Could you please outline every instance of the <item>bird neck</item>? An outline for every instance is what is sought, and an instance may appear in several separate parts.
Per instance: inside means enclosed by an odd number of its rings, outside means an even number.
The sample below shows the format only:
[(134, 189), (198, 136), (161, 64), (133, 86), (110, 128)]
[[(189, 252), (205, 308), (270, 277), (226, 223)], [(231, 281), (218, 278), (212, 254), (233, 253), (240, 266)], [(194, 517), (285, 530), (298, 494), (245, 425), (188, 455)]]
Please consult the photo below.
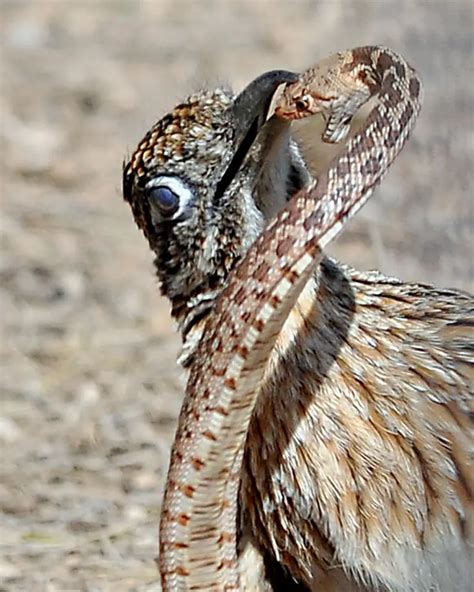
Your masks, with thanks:
[(186, 369), (191, 365), (199, 343), (204, 331), (207, 320), (214, 307), (216, 300), (226, 285), (222, 281), (222, 285), (215, 287), (201, 287), (200, 291), (187, 297), (174, 297), (171, 302), (172, 307), (171, 311), (172, 315), (176, 322), (182, 339), (182, 345), (181, 352), (178, 358), (178, 363)]

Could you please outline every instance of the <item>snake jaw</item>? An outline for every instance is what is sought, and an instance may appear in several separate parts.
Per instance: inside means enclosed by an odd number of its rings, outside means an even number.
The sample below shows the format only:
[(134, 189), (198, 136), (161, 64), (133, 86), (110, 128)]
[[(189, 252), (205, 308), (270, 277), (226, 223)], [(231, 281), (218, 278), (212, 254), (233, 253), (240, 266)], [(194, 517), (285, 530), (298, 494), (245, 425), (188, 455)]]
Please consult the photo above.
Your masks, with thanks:
[[(292, 120), (301, 119), (316, 114), (325, 112), (336, 98), (332, 96), (325, 96), (312, 90), (310, 92), (304, 85), (303, 87), (299, 84), (290, 83), (286, 88), (275, 109), (275, 114), (279, 117)], [(298, 86), (301, 89), (298, 91)]]

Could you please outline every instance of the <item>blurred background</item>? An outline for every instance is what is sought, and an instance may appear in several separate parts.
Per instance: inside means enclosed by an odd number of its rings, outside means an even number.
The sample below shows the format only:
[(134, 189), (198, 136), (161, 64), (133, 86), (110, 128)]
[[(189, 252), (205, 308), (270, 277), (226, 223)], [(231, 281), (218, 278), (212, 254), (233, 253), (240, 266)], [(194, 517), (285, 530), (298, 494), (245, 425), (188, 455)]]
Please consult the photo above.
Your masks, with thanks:
[[(126, 591), (159, 590), (153, 558), (157, 550), (157, 528), (164, 476), (185, 382), (174, 361), (180, 344), (152, 274), (151, 255), (121, 196), (121, 164), (150, 126), (186, 94), (201, 87), (229, 83), (237, 90), (266, 69), (281, 68), (300, 70), (333, 51), (365, 44), (385, 44), (400, 52), (418, 69), (425, 83), (425, 104), (415, 133), (369, 205), (353, 221), (331, 250), (335, 256), (363, 269), (374, 268), (402, 278), (473, 290), (473, 119), (473, 6), (469, 0), (433, 1), (334, 1), (207, 0), (11, 1), (0, 1), (1, 99), (1, 381), (0, 590), (57, 591)], [(324, 161), (313, 130), (305, 125), (299, 130), (309, 159), (317, 169)]]

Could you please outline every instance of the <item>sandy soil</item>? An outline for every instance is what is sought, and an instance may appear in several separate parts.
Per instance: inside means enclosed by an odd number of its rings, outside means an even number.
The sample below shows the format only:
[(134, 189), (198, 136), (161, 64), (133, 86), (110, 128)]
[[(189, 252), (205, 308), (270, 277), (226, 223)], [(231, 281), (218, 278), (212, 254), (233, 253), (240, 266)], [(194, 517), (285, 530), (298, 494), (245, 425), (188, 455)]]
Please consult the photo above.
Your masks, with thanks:
[[(363, 268), (377, 267), (389, 274), (468, 289), (473, 288), (473, 86), (467, 69), (473, 62), (473, 10), (469, 0), (418, 2), (347, 0), (341, 2), (201, 1), (0, 1), (1, 38), (1, 310), (2, 314), (0, 442), (1, 450), (0, 518), (1, 522), (0, 591), (159, 591), (153, 559), (157, 549), (157, 522), (170, 445), (183, 391), (183, 379), (174, 361), (180, 345), (152, 275), (151, 256), (120, 194), (122, 160), (149, 126), (178, 99), (200, 86), (229, 82), (238, 89), (263, 70), (278, 67), (300, 69), (333, 50), (369, 43), (384, 43), (403, 53), (419, 69), (426, 86), (425, 106), (414, 136), (370, 205), (353, 222), (332, 250), (337, 256)], [(314, 132), (302, 130), (310, 158), (316, 158)]]

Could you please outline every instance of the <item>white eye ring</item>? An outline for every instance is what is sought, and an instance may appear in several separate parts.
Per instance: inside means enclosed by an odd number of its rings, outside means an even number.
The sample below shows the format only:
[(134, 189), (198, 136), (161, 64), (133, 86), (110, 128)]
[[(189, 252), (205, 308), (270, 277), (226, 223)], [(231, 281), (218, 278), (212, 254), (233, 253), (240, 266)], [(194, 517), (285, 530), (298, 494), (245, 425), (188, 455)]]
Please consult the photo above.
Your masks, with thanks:
[[(177, 196), (179, 200), (179, 207), (168, 220), (174, 220), (180, 218), (186, 210), (193, 197), (193, 193), (191, 190), (180, 178), (166, 175), (162, 175), (155, 178), (148, 182), (145, 187), (147, 191), (157, 187), (163, 187), (167, 188)], [(159, 217), (159, 215), (152, 206), (152, 218), (157, 222), (162, 220), (155, 220), (155, 215)]]

